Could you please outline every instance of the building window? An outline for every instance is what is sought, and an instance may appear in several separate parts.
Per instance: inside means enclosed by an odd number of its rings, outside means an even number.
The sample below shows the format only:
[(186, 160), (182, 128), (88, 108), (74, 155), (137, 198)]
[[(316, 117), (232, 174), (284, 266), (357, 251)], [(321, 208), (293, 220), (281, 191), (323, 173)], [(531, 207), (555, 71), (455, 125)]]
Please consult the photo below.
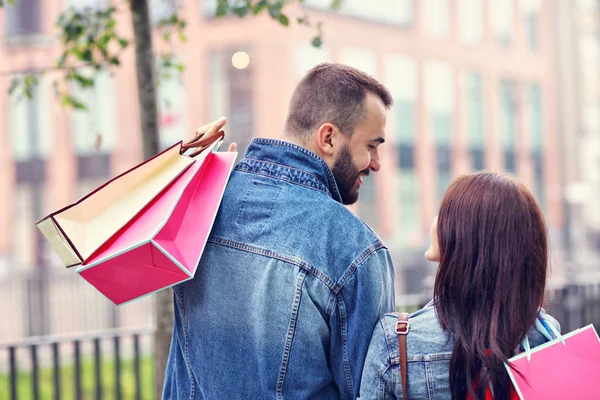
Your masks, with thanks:
[[(364, 0), (345, 0), (341, 2), (341, 7), (335, 12), (340, 14), (372, 21), (402, 26), (411, 26), (413, 17), (413, 0), (381, 0), (371, 1), (366, 7)], [(304, 6), (317, 9), (324, 11), (331, 10), (332, 0), (304, 0)]]
[(471, 45), (477, 45), (482, 43), (484, 32), (483, 0), (459, 0), (457, 4), (459, 37), (464, 44)]
[(467, 109), (468, 125), (467, 123), (469, 148), (472, 159), (472, 168), (477, 171), (484, 169), (484, 148), (485, 144), (484, 131), (484, 115), (482, 81), (481, 75), (477, 73), (469, 73), (466, 75)]
[[(377, 174), (371, 174), (365, 181), (361, 187), (358, 208), (360, 217), (371, 227), (376, 231), (378, 228), (378, 219), (376, 195), (376, 184)], [(353, 67), (370, 75), (376, 78), (377, 68), (376, 54), (372, 51), (367, 49), (355, 47), (347, 47), (342, 49), (340, 56), (341, 63)]]
[(501, 118), (500, 120), (501, 140), (505, 161), (505, 171), (514, 174), (516, 170), (516, 111), (515, 84), (510, 81), (504, 80), (500, 82), (500, 106), (501, 110), (500, 114)]
[(320, 63), (332, 61), (330, 50), (326, 45), (322, 45), (320, 48), (316, 48), (306, 41), (297, 43), (294, 55), (294, 65), (296, 69), (296, 75), (298, 79), (302, 79), (309, 70)]
[(394, 226), (396, 239), (402, 246), (411, 246), (418, 242), (421, 237), (420, 201), (419, 180), (415, 166), (416, 110), (416, 104), (418, 92), (418, 86), (417, 65), (414, 59), (404, 56), (388, 56), (385, 62), (385, 75), (386, 85), (391, 92), (394, 99), (393, 111), (395, 115), (393, 133), (389, 139), (390, 145), (395, 147), (399, 162), (396, 177), (396, 202), (398, 209)]
[(540, 13), (541, 0), (519, 0), (519, 5), (524, 24), (527, 44), (530, 51), (534, 52), (538, 50), (539, 46), (539, 11)]
[(254, 133), (253, 85), (253, 79), (252, 52), (246, 51), (250, 58), (249, 65), (241, 69), (235, 68), (232, 63), (232, 57), (238, 50), (229, 49), (216, 51), (210, 54), (208, 59), (209, 67), (208, 85), (209, 89), (209, 120), (214, 120), (224, 116), (228, 117), (226, 140), (238, 143), (238, 152), (243, 155)]
[(448, 37), (450, 34), (450, 9), (449, 0), (423, 0), (424, 9), (423, 10), (424, 24), (425, 32), (429, 37), (439, 38)]
[(7, 37), (15, 37), (41, 34), (41, 0), (20, 0), (6, 7), (6, 19)]
[(157, 89), (158, 101), (158, 117), (160, 141), (160, 145), (164, 149), (184, 139), (189, 136), (187, 131), (186, 106), (186, 95), (181, 76), (175, 75), (170, 77), (161, 79)]
[(543, 148), (542, 144), (543, 140), (543, 128), (542, 123), (543, 119), (542, 110), (542, 101), (540, 85), (534, 84), (529, 87), (529, 102), (531, 109), (530, 113), (531, 119), (531, 144), (532, 158), (534, 166), (534, 192), (538, 201), (543, 208), (545, 204), (544, 191), (543, 157)]
[(514, 17), (515, 15), (514, 4), (512, 0), (494, 1), (496, 0), (488, 2), (489, 16), (491, 23), (491, 29), (495, 40), (501, 47), (508, 47), (513, 43), (514, 27)]
[(106, 71), (96, 75), (94, 87), (88, 88), (73, 87), (74, 95), (86, 104), (88, 110), (77, 110), (72, 114), (71, 125), (71, 135), (77, 158), (77, 175), (79, 181), (97, 177), (108, 178), (111, 172), (110, 157), (113, 150), (116, 138), (116, 117), (114, 97), (114, 84), (110, 75)]
[(450, 182), (451, 176), (451, 147), (452, 127), (454, 115), (454, 91), (453, 68), (449, 63), (445, 62), (434, 61), (426, 63), (424, 71), (425, 95), (425, 102), (428, 121), (435, 144), (436, 150), (436, 157), (438, 180), (438, 184), (437, 193), (440, 202)]
[(89, 8), (97, 10), (103, 9), (109, 6), (109, 0), (66, 0), (66, 8), (73, 7), (83, 10), (81, 9)]
[(108, 153), (112, 152), (116, 138), (116, 116), (114, 90), (114, 83), (112, 78), (108, 72), (102, 72), (96, 76), (94, 86), (90, 88), (73, 87), (73, 92), (74, 96), (81, 100), (87, 106), (87, 110), (77, 110), (72, 113), (71, 125), (73, 142), (77, 154), (82, 155), (99, 152)]
[(18, 98), (15, 96), (11, 96), (10, 101), (10, 111), (8, 116), (9, 122), (9, 133), (12, 157), (15, 161), (20, 162), (46, 158), (50, 151), (52, 142), (51, 105), (49, 95), (49, 82), (46, 78), (41, 78), (38, 86), (33, 89), (33, 94), (32, 99)]

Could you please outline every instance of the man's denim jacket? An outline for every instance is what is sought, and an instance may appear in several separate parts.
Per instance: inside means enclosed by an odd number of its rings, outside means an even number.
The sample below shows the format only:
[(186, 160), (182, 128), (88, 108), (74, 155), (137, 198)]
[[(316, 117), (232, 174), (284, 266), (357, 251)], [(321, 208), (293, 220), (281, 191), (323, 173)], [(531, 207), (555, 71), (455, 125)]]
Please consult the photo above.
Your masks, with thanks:
[(243, 160), (234, 168), (212, 231), (194, 278), (174, 287), (175, 323), (163, 394), (163, 399), (353, 399), (357, 397), (363, 365), (374, 326), (383, 315), (394, 310), (393, 269), (389, 252), (376, 235), (343, 205), (333, 175), (324, 160), (308, 150), (286, 142), (268, 139), (254, 139)]
[[(409, 399), (450, 399), (449, 368), (454, 343), (453, 336), (449, 337), (439, 324), (432, 301), (429, 305), (409, 316), (410, 329), (407, 338), (407, 390)], [(398, 318), (397, 314), (386, 314), (375, 327), (364, 368), (360, 392), (360, 400), (402, 399), (402, 383), (401, 379), (398, 337), (394, 330)], [(544, 324), (551, 324), (560, 332), (560, 326), (556, 320), (544, 312), (540, 312), (540, 323), (530, 329), (527, 335), (531, 348), (553, 339), (552, 329), (539, 328)]]

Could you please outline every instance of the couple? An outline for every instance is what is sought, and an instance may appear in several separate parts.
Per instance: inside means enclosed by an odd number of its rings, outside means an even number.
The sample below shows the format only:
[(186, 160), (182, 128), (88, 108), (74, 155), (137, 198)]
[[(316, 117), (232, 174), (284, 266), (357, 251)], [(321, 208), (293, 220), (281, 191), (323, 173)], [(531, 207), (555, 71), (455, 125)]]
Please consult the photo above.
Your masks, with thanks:
[[(355, 69), (337, 64), (322, 64), (309, 71), (293, 92), (281, 140), (254, 139), (232, 174), (195, 278), (174, 288), (175, 324), (162, 398), (166, 399), (355, 399), (402, 398), (397, 337), (395, 331), (394, 271), (389, 251), (374, 232), (344, 206), (356, 202), (363, 179), (380, 168), (379, 147), (385, 140), (386, 113), (392, 104), (392, 96), (381, 83)], [(527, 334), (533, 346), (551, 339), (535, 329), (537, 319), (557, 324), (541, 310), (547, 271), (548, 249), (545, 224), (540, 209), (529, 191), (521, 183), (492, 173), (478, 173), (459, 178), (450, 186), (432, 228), (432, 244), (426, 258), (440, 263), (432, 303), (410, 317), (408, 340), (408, 394), (410, 398), (474, 398), (484, 399), (491, 385), (496, 399), (509, 398), (510, 383), (502, 362), (513, 355)], [(219, 131), (225, 124), (224, 118), (207, 127), (209, 135)]]

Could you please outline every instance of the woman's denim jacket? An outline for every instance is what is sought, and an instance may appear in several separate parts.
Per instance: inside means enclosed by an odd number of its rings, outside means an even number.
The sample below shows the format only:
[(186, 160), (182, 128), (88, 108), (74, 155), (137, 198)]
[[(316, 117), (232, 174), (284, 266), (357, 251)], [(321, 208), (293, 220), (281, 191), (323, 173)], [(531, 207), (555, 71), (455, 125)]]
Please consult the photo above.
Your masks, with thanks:
[[(439, 323), (432, 302), (409, 317), (410, 329), (407, 339), (408, 396), (411, 400), (422, 399), (451, 399), (449, 380), (449, 365), (454, 344), (453, 335), (448, 342), (448, 336)], [(398, 337), (394, 330), (398, 318), (397, 314), (391, 313), (385, 315), (376, 326), (374, 330), (363, 371), (360, 392), (360, 400), (383, 399), (402, 399), (402, 386), (401, 382)], [(548, 332), (532, 328), (527, 335), (531, 348), (553, 339)], [(559, 332), (560, 327), (557, 321), (542, 311), (539, 318), (545, 323), (553, 324)]]

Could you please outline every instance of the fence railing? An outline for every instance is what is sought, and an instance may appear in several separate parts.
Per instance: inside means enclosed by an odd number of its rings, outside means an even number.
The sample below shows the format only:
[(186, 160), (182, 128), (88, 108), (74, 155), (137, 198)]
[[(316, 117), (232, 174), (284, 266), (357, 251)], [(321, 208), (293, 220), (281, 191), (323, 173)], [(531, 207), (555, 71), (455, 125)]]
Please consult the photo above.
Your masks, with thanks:
[(17, 340), (32, 336), (63, 335), (79, 332), (95, 331), (119, 328), (133, 329), (150, 327), (153, 323), (154, 298), (150, 296), (122, 306), (117, 307), (71, 269), (50, 268), (37, 270), (33, 268), (0, 279), (0, 315), (4, 321), (0, 325), (0, 340)]
[(42, 398), (57, 399), (110, 398), (118, 400), (125, 398), (138, 400), (154, 398), (154, 374), (152, 356), (153, 328), (138, 330), (119, 329), (71, 336), (32, 337), (15, 342), (0, 342), (0, 353), (9, 369), (0, 372), (0, 399), (32, 399), (37, 400)]
[[(99, 399), (103, 398), (118, 399), (155, 399), (153, 353), (153, 327), (139, 329), (121, 328), (71, 335), (54, 335), (6, 341), (0, 341), (0, 399)], [(600, 328), (600, 280), (582, 281), (550, 289), (547, 294), (546, 310), (560, 322), (563, 332), (568, 332), (591, 323)], [(398, 299), (403, 309), (413, 310), (430, 300), (430, 296), (410, 295)], [(60, 326), (60, 319), (54, 322)]]

